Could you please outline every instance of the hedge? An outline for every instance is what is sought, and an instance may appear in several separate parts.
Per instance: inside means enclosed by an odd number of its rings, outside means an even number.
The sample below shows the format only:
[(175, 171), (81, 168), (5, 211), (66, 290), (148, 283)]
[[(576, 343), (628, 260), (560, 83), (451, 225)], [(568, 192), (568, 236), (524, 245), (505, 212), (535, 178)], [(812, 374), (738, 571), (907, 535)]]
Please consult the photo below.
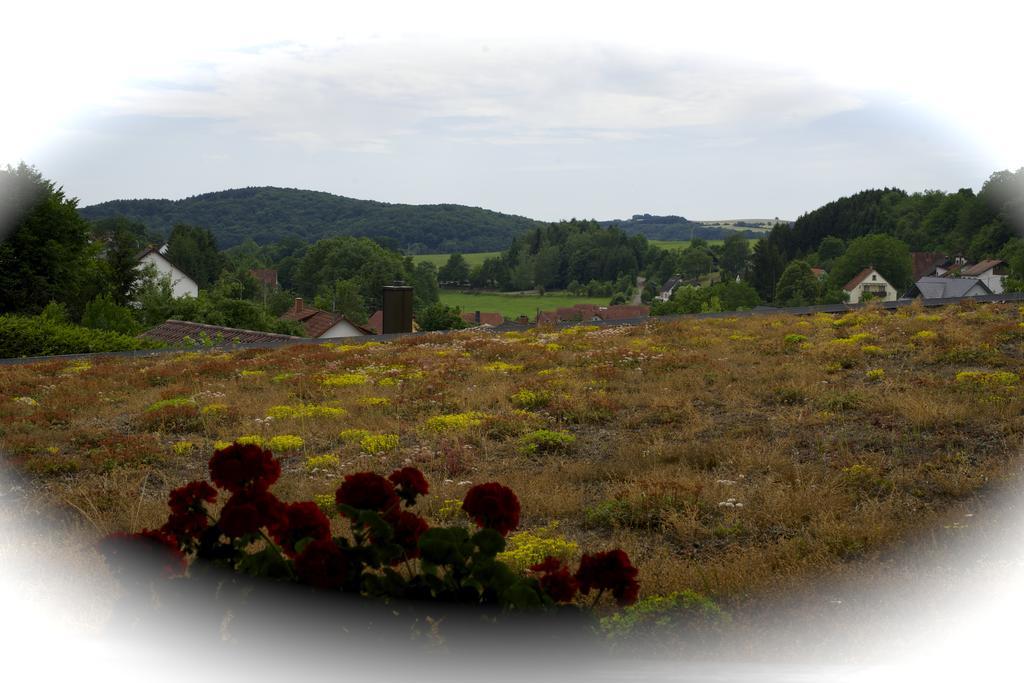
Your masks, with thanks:
[(88, 328), (72, 324), (56, 322), (41, 316), (10, 315), (0, 315), (0, 358), (120, 351), (156, 348), (164, 347), (163, 343), (139, 339), (118, 333)]

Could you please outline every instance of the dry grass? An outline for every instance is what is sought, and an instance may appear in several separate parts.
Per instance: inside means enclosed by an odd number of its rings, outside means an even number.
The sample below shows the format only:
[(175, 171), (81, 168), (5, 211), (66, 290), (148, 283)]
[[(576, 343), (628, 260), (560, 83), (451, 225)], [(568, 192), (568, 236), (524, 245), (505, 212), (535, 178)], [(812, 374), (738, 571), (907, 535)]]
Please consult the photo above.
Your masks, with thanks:
[[(203, 475), (215, 442), (244, 436), (301, 436), (302, 447), (281, 454), (284, 473), (274, 492), (295, 501), (333, 492), (345, 474), (415, 464), (426, 472), (434, 494), (420, 508), (437, 521), (444, 499), (460, 499), (470, 484), (498, 480), (518, 491), (523, 507), (523, 527), (536, 528), (559, 519), (559, 530), (587, 552), (621, 545), (639, 566), (644, 596), (694, 588), (732, 607), (850, 563), (866, 561), (1014, 469), (1024, 427), (1021, 381), (995, 387), (955, 381), (959, 371), (1021, 372), (1023, 331), (1016, 307), (967, 305), (927, 312), (915, 306), (892, 314), (870, 309), (843, 316), (773, 317), (655, 322), (643, 326), (494, 335), (474, 332), (423, 336), (351, 348), (315, 346), (221, 353), (183, 353), (136, 360), (96, 359), (87, 367), (56, 361), (0, 368), (0, 439), (10, 464), (30, 478), (38, 503), (60, 510), (83, 543), (104, 533), (160, 525), (168, 489)], [(576, 441), (561, 451), (529, 453), (521, 447), (523, 435), (539, 428), (570, 432)], [(371, 454), (346, 430), (398, 435), (399, 448)], [(476, 412), (483, 416), (443, 429), (430, 427), (429, 417)], [(338, 410), (297, 410), (295, 416), (267, 419), (274, 406), (312, 406)]]

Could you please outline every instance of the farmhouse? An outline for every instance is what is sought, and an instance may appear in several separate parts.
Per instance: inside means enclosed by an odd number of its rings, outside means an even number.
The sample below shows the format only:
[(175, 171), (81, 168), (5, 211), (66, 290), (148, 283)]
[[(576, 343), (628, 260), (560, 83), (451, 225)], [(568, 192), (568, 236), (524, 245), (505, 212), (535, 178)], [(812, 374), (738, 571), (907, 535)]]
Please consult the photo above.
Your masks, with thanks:
[(188, 275), (166, 258), (167, 244), (159, 248), (150, 247), (139, 254), (136, 258), (140, 266), (153, 265), (160, 277), (169, 277), (172, 287), (173, 297), (178, 298), (188, 296), (197, 297), (199, 289), (197, 283)]
[(1003, 293), (1003, 283), (1009, 272), (1008, 266), (1006, 261), (995, 259), (981, 261), (975, 264), (961, 268), (960, 275), (964, 277), (976, 278), (985, 284), (986, 287), (994, 294), (999, 294)]
[(495, 327), (504, 323), (505, 319), (501, 313), (493, 312), (486, 312), (476, 311), (474, 312), (462, 312), (460, 315), (463, 321), (469, 325), (477, 327), (482, 326)]
[(646, 305), (632, 305), (628, 304), (608, 306), (599, 306), (592, 304), (577, 304), (571, 307), (558, 308), (554, 311), (542, 311), (538, 313), (537, 324), (565, 322), (628, 320), (647, 317), (651, 308)]
[(869, 266), (856, 275), (843, 288), (848, 294), (848, 303), (859, 303), (867, 297), (872, 299), (884, 301), (895, 301), (898, 296), (897, 290), (876, 271), (873, 266)]
[(375, 334), (373, 330), (368, 327), (360, 325), (348, 320), (344, 315), (327, 311), (311, 306), (305, 305), (302, 298), (296, 298), (293, 307), (280, 316), (280, 320), (287, 320), (299, 323), (307, 337), (316, 338), (354, 337)]

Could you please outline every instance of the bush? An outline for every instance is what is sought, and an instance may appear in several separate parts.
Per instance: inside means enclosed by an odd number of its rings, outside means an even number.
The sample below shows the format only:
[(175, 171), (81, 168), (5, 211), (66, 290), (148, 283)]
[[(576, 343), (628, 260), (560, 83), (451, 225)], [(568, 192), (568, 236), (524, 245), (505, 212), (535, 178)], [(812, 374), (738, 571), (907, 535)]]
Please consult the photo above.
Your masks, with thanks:
[(525, 435), (521, 440), (520, 445), (523, 452), (530, 454), (560, 452), (568, 451), (575, 443), (576, 439), (574, 435), (564, 432), (541, 429)]
[(19, 357), (119, 351), (162, 348), (164, 344), (149, 340), (143, 340), (114, 332), (98, 330), (76, 325), (56, 322), (50, 317), (11, 315), (0, 315), (0, 357), (8, 358)]
[(111, 331), (127, 335), (135, 335), (139, 329), (130, 309), (117, 305), (109, 295), (100, 295), (87, 303), (81, 320), (83, 326), (94, 329)]

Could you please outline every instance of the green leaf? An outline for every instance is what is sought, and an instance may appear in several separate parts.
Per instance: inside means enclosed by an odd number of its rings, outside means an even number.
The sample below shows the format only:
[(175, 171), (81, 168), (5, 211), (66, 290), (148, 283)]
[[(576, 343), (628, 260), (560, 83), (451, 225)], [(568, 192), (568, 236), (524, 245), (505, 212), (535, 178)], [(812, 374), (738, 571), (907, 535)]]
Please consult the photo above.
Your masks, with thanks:
[(504, 550), (506, 546), (506, 541), (498, 532), (492, 529), (482, 529), (473, 536), (472, 541), (482, 555), (493, 557)]

